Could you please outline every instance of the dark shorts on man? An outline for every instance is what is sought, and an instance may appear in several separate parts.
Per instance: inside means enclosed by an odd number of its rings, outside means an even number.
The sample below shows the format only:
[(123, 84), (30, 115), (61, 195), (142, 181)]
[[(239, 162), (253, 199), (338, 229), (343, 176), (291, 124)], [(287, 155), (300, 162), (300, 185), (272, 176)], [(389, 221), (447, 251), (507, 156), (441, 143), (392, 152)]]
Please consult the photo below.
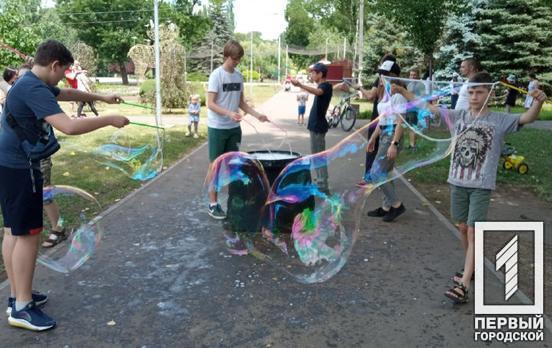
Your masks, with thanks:
[(43, 203), (42, 199), (43, 191), (43, 178), (39, 169), (32, 169), (32, 175), (30, 169), (16, 169), (0, 166), (0, 204), (5, 227), (11, 229), (11, 234), (16, 236), (31, 235), (35, 235), (41, 233), (43, 228)]
[(228, 129), (218, 129), (208, 127), (208, 139), (209, 159), (211, 163), (219, 156), (225, 153), (233, 151), (239, 151), (239, 145), (240, 145), (242, 136), (241, 127), (239, 127)]

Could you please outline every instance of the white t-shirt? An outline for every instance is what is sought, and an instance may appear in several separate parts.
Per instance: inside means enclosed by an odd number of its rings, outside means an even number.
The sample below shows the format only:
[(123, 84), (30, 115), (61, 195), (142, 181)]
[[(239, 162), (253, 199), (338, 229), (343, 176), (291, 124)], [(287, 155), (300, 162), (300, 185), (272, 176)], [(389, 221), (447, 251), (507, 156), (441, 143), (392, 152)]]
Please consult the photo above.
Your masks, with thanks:
[(402, 95), (398, 93), (393, 95), (386, 101), (381, 101), (377, 104), (379, 116), (379, 126), (389, 126), (398, 123), (397, 115), (406, 113), (406, 105), (408, 102), (406, 98)]
[[(215, 100), (216, 104), (224, 108), (233, 112), (238, 112), (242, 93), (244, 80), (242, 74), (236, 69), (231, 73), (227, 72), (222, 66), (213, 71), (209, 77), (208, 92), (212, 92), (217, 93)], [(219, 114), (208, 108), (208, 118), (207, 123), (209, 128), (224, 129), (230, 129), (240, 127), (240, 123), (233, 120), (230, 116)]]
[(469, 110), (469, 100), (468, 83), (464, 83), (460, 89), (459, 93), (457, 94), (459, 95), (455, 108), (455, 110)]

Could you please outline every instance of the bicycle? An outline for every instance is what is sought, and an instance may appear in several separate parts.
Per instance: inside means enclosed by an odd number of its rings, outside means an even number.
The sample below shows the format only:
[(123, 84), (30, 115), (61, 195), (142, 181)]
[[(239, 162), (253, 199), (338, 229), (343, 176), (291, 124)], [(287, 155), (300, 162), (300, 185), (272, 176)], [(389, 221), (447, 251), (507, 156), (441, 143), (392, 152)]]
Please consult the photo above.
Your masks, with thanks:
[(330, 128), (335, 128), (340, 123), (343, 130), (347, 132), (353, 128), (356, 121), (357, 115), (357, 111), (351, 104), (351, 99), (357, 95), (355, 94), (348, 94), (350, 95), (343, 96), (338, 104), (333, 108), (331, 112), (327, 117), (327, 121)]

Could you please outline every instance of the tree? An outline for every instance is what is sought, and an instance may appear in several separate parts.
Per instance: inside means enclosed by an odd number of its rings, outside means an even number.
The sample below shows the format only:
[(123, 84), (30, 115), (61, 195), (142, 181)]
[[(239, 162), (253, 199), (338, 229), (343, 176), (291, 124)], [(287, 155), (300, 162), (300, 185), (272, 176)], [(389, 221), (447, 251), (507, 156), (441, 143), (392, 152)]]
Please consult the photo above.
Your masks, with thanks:
[(514, 74), (518, 76), (526, 76), (530, 71), (539, 74), (552, 72), (552, 31), (549, 26), (552, 19), (552, 8), (544, 6), (540, 0), (526, 0), (522, 1), (510, 0), (491, 0), (481, 11), (477, 23), (477, 29), (481, 37), (481, 42), (475, 51), (482, 60), (483, 67), (493, 74), (498, 77)]
[(192, 71), (210, 72), (211, 68), (211, 51), (213, 54), (213, 59), (212, 61), (213, 69), (222, 64), (223, 60), (223, 48), (226, 42), (233, 37), (233, 24), (228, 21), (234, 16), (227, 12), (232, 11), (232, 6), (229, 6), (230, 0), (213, 0), (209, 2), (208, 15), (211, 25), (211, 29), (203, 39), (202, 44), (195, 48), (191, 58), (197, 58), (190, 61), (190, 66)]
[(474, 57), (476, 48), (481, 44), (481, 38), (476, 29), (477, 15), (486, 0), (468, 0), (459, 8), (458, 12), (449, 17), (445, 25), (443, 37), (441, 41), (439, 50), (436, 54), (437, 66), (440, 70), (438, 73), (445, 76), (451, 76), (453, 72), (457, 72), (460, 64), (465, 58)]
[(153, 15), (153, 0), (136, 1), (131, 0), (58, 0), (60, 15), (64, 22), (78, 30), (78, 38), (96, 50), (102, 60), (107, 63), (116, 62), (120, 68), (123, 84), (128, 84), (128, 78), (125, 66), (127, 59), (127, 54), (131, 46), (137, 42), (141, 42), (145, 39), (146, 27)]
[(373, 12), (367, 15), (365, 28), (366, 32), (364, 37), (365, 41), (364, 50), (364, 67), (363, 76), (369, 76), (373, 75), (377, 68), (383, 55), (390, 53), (396, 57), (404, 72), (409, 69), (419, 69), (424, 62), (419, 60), (422, 56), (421, 52), (409, 43), (408, 36), (401, 27), (399, 27), (380, 14)]
[(201, 9), (201, 0), (177, 0), (172, 3), (162, 3), (160, 7), (160, 15), (164, 18), (169, 18), (171, 22), (175, 23), (179, 28), (180, 41), (186, 48), (190, 49), (201, 43), (201, 41), (210, 30), (210, 20), (206, 13)]
[[(24, 54), (32, 56), (41, 40), (37, 30), (37, 26), (33, 25), (40, 16), (40, 0), (5, 0), (0, 3), (0, 44), (4, 44), (16, 49)], [(18, 66), (23, 63), (23, 59), (16, 53), (6, 48), (0, 48), (0, 66)]]
[(411, 0), (407, 1), (403, 0), (376, 0), (373, 8), (392, 20), (406, 31), (414, 46), (424, 54), (429, 65), (430, 76), (432, 72), (433, 60), (433, 56), (443, 32), (446, 19), (457, 9), (459, 2), (455, 2), (450, 0), (431, 0), (417, 1)]

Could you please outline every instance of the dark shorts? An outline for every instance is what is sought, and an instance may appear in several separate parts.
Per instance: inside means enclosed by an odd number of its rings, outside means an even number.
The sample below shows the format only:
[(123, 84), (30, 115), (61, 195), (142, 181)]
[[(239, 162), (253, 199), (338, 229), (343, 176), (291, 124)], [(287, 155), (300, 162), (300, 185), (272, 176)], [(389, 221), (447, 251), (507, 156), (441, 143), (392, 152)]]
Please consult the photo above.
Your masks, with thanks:
[(418, 123), (418, 113), (415, 111), (411, 111), (413, 112), (407, 112), (406, 115), (405, 119), (408, 124), (413, 127), (416, 127)]
[(239, 151), (239, 146), (241, 142), (242, 134), (241, 127), (238, 127), (230, 129), (224, 129), (208, 128), (208, 137), (209, 159), (212, 163), (216, 158), (225, 153), (233, 151)]
[[(0, 166), (0, 204), (4, 221), (4, 226), (11, 229), (12, 235), (20, 236), (23, 235), (33, 235), (41, 233), (43, 226), (43, 203), (42, 199), (43, 189), (43, 181), (41, 172), (37, 169), (33, 170), (32, 175), (30, 169), (14, 169)], [(34, 193), (33, 190), (33, 180), (34, 182)]]
[(306, 110), (306, 106), (304, 105), (299, 105), (298, 108), (298, 114), (300, 115), (304, 115)]

